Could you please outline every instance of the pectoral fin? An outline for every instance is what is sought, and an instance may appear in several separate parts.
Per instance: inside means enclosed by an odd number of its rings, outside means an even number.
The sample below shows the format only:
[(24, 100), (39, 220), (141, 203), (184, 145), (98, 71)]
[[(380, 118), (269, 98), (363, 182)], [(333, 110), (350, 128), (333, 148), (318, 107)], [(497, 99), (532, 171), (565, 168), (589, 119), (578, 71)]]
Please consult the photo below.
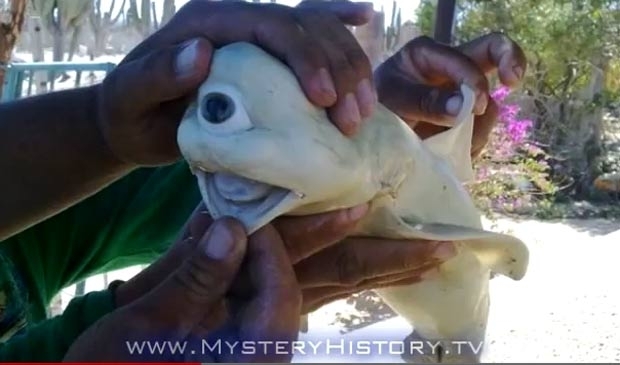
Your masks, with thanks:
[(373, 214), (373, 219), (365, 224), (363, 235), (376, 236), (380, 231), (382, 237), (397, 239), (420, 239), (434, 241), (443, 241), (462, 242), (474, 252), (481, 262), (493, 272), (509, 277), (514, 280), (521, 280), (526, 273), (529, 261), (529, 251), (524, 242), (517, 238), (512, 236), (474, 228), (450, 224), (432, 223), (424, 223), (403, 219), (393, 214), (386, 206), (377, 208)]
[(414, 226), (409, 226), (419, 238), (431, 240), (462, 242), (466, 244), (476, 255), (482, 263), (494, 272), (508, 277), (514, 280), (519, 280), (523, 278), (527, 270), (529, 259), (529, 251), (524, 242), (517, 238), (509, 235), (488, 231), (481, 229), (475, 229), (461, 226), (444, 224), (435, 224), (418, 224)]

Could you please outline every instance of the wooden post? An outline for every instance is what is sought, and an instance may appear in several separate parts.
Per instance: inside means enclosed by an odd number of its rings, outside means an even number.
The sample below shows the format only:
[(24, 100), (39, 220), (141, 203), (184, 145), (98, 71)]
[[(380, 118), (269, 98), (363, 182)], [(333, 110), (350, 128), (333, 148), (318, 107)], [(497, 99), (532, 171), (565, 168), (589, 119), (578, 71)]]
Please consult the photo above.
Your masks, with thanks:
[(452, 44), (452, 32), (454, 21), (455, 10), (456, 4), (456, 0), (438, 0), (435, 16), (434, 31), (434, 37), (436, 41), (446, 44)]
[(9, 0), (9, 4), (8, 11), (4, 12), (0, 8), (0, 96), (2, 93), (2, 89), (4, 85), (5, 74), (5, 70), (4, 66), (8, 65), (10, 62), (13, 50), (21, 33), (24, 22), (26, 10), (26, 0)]

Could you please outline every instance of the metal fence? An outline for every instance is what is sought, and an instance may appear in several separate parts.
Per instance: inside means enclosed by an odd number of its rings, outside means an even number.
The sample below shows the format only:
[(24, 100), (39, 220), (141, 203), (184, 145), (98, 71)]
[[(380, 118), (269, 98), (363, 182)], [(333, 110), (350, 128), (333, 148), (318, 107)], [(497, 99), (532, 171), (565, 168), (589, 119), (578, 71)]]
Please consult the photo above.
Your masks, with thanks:
[(0, 100), (0, 102), (5, 102), (29, 96), (43, 92), (47, 92), (62, 89), (72, 88), (84, 86), (84, 82), (90, 81), (91, 84), (105, 77), (116, 65), (110, 62), (96, 62), (84, 63), (62, 62), (37, 62), (35, 63), (16, 63), (10, 64), (5, 67), (5, 82)]

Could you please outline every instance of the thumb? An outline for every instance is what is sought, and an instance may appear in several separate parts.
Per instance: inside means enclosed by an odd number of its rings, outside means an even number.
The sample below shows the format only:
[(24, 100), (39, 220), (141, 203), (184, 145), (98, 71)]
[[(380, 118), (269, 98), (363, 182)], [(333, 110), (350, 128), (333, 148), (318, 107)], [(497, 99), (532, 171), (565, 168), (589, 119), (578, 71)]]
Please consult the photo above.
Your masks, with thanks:
[(452, 126), (462, 107), (463, 98), (458, 90), (452, 90), (423, 84), (415, 81), (408, 77), (404, 77), (401, 72), (397, 72), (393, 62), (389, 61), (378, 67), (375, 73), (375, 81), (380, 102), (411, 125), (421, 121), (441, 126)]
[(134, 111), (137, 105), (141, 108), (146, 108), (154, 106), (183, 97), (193, 92), (208, 75), (213, 48), (208, 40), (201, 38), (196, 38), (174, 46), (156, 50), (142, 57), (120, 65), (106, 77), (104, 83), (109, 92), (114, 92), (125, 99), (130, 94), (132, 100), (131, 107)]
[(241, 223), (231, 218), (224, 218), (213, 223), (208, 231), (200, 240), (195, 250), (183, 264), (155, 289), (140, 300), (148, 306), (150, 313), (165, 329), (172, 330), (182, 335), (187, 333), (221, 301), (228, 290), (239, 269), (245, 255), (247, 238)]
[(213, 221), (206, 209), (204, 203), (201, 202), (192, 214), (190, 218), (181, 231), (181, 235), (165, 254), (157, 260), (128, 281), (118, 286), (115, 292), (116, 305), (119, 307), (126, 305), (138, 299), (147, 294), (180, 266), (194, 251), (200, 238), (207, 232)]

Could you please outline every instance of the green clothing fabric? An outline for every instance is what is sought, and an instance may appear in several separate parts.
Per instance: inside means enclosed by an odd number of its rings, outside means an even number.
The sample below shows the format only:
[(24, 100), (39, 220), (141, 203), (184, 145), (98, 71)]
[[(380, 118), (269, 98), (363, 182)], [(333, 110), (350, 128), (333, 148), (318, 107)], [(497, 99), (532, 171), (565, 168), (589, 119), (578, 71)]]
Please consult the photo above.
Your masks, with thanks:
[(75, 339), (92, 324), (114, 309), (112, 294), (106, 290), (105, 291), (93, 292), (71, 301), (62, 315), (35, 324), (31, 324), (23, 331), (4, 343), (0, 344), (0, 362), (58, 362), (62, 360), (66, 352)]
[(74, 299), (61, 316), (42, 322), (47, 316), (47, 308), (54, 296), (63, 288), (99, 273), (152, 262), (168, 248), (200, 200), (200, 194), (194, 177), (185, 163), (178, 163), (172, 166), (136, 170), (93, 196), (41, 223), (0, 243), (0, 305), (3, 295), (5, 301), (0, 319), (0, 336), (16, 330), (15, 324), (24, 323), (26, 328), (0, 346), (0, 361), (59, 361), (73, 339), (93, 322), (112, 309), (108, 291), (95, 293)]

